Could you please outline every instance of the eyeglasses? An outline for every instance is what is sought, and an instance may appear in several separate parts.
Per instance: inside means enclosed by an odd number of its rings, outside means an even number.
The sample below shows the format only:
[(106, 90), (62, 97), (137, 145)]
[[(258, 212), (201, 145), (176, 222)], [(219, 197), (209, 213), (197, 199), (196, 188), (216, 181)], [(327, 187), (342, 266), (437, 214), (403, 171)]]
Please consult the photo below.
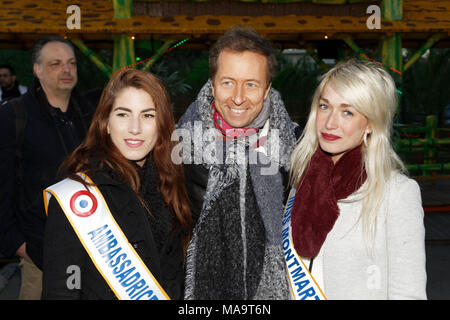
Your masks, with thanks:
[(0, 74), (0, 78), (3, 77), (9, 77), (12, 75), (10, 74)]

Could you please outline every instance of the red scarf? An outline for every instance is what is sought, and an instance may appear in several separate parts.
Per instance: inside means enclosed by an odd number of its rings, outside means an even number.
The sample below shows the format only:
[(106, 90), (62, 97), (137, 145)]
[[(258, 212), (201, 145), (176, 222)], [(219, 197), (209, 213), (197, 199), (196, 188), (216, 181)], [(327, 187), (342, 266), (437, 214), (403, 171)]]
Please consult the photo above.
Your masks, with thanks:
[(317, 256), (328, 234), (333, 227), (339, 215), (339, 208), (337, 204), (338, 200), (346, 198), (359, 189), (364, 182), (367, 176), (362, 164), (361, 146), (347, 152), (334, 165), (331, 159), (331, 156), (322, 151), (320, 147), (315, 152), (306, 171), (303, 175), (297, 188), (293, 207), (291, 220), (294, 246), (299, 255), (308, 258), (313, 258)]
[(223, 118), (220, 114), (215, 107), (215, 103), (213, 101), (211, 107), (212, 107), (214, 111), (213, 116), (213, 121), (216, 128), (221, 132), (224, 137), (224, 138), (228, 138), (233, 139), (250, 135), (257, 132), (259, 130), (256, 128), (235, 128), (229, 125)]

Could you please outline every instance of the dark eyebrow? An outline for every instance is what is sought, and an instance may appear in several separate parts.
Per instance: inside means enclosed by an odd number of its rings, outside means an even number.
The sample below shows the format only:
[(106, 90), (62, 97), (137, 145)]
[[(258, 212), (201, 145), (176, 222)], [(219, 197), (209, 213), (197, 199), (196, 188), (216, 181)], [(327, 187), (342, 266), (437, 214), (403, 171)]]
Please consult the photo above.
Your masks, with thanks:
[[(119, 107), (121, 106), (117, 107), (112, 111), (120, 110), (130, 112), (132, 112), (132, 110), (128, 108), (124, 107)], [(147, 108), (149, 109), (142, 110), (141, 113), (143, 113), (151, 111), (156, 111), (156, 109), (154, 108)]]

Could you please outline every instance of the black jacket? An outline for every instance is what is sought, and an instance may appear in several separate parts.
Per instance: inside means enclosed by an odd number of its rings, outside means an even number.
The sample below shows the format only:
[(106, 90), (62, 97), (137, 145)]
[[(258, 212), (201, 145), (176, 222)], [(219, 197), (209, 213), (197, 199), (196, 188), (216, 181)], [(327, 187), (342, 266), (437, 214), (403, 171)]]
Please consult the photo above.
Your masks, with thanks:
[(50, 106), (38, 80), (35, 79), (28, 89), (27, 93), (18, 98), (25, 105), (26, 115), (26, 122), (22, 147), (22, 164), (23, 182), (18, 187), (16, 149), (16, 134), (15, 113), (12, 100), (0, 106), (0, 176), (2, 180), (0, 187), (0, 250), (4, 256), (13, 256), (23, 242), (27, 243), (27, 253), (39, 268), (42, 264), (42, 243), (45, 221), (45, 216), (42, 197), (42, 190), (55, 182), (57, 170), (64, 159), (83, 139), (87, 131), (94, 111), (94, 107), (73, 90), (67, 112), (63, 113), (58, 109)]
[[(154, 236), (165, 232), (158, 232), (155, 219), (164, 215), (173, 217), (165, 205), (156, 212), (152, 203), (144, 198), (152, 212), (152, 216), (149, 215), (139, 201), (133, 190), (126, 184), (121, 184), (102, 171), (90, 176), (92, 180), (96, 183), (109, 207), (114, 218), (128, 240), (133, 246), (150, 271), (161, 285), (171, 299), (181, 299), (183, 294), (184, 268), (183, 263), (182, 228), (173, 228), (163, 239)], [(44, 242), (43, 299), (115, 299), (115, 295), (94, 265), (58, 204), (52, 196), (50, 200)], [(66, 269), (72, 265), (80, 266), (81, 274), (81, 289), (68, 289), (66, 282), (69, 276)], [(147, 189), (152, 187), (147, 185)]]

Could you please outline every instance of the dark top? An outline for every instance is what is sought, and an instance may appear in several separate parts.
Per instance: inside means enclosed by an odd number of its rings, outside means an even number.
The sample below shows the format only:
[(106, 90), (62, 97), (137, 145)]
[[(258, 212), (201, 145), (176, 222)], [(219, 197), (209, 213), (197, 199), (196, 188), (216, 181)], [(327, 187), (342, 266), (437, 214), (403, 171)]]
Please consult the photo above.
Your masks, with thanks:
[[(14, 255), (19, 246), (26, 241), (26, 247), (27, 253), (36, 265), (41, 268), (42, 260), (42, 245), (45, 222), (45, 215), (42, 197), (42, 190), (56, 182), (56, 173), (62, 161), (83, 139), (89, 127), (92, 116), (95, 110), (91, 104), (74, 90), (72, 91), (68, 110), (64, 113), (58, 108), (50, 106), (38, 80), (36, 78), (23, 96), (0, 104), (0, 176), (2, 180), (0, 187), (0, 252), (6, 256)], [(17, 145), (16, 137), (15, 110), (12, 105), (18, 101), (23, 102), (26, 112), (26, 119), (22, 145)], [(22, 152), (21, 170), (23, 179), (21, 184), (18, 180), (18, 161), (16, 157), (16, 148), (21, 148)]]
[[(183, 230), (174, 222), (174, 215), (167, 207), (158, 188), (158, 175), (155, 166), (150, 164), (139, 170), (142, 178), (141, 194), (150, 210), (151, 214), (146, 211), (129, 185), (120, 183), (112, 171), (103, 170), (90, 174), (90, 178), (95, 182), (102, 194), (115, 220), (142, 260), (171, 299), (179, 299), (183, 298), (184, 272), (182, 238)], [(43, 299), (116, 299), (114, 294), (93, 263), (85, 250), (56, 200), (52, 197), (49, 204), (47, 221), (44, 240), (44, 256)], [(81, 279), (80, 288), (69, 289), (67, 285), (68, 277), (72, 274), (66, 270), (71, 265), (79, 266), (81, 273)]]
[(7, 89), (2, 87), (2, 93), (0, 97), (0, 100), (5, 101), (3, 100), (8, 100), (16, 97), (20, 97), (21, 95), (21, 93), (19, 89), (19, 85), (17, 81), (16, 81), (11, 89), (7, 90), (5, 90)]

